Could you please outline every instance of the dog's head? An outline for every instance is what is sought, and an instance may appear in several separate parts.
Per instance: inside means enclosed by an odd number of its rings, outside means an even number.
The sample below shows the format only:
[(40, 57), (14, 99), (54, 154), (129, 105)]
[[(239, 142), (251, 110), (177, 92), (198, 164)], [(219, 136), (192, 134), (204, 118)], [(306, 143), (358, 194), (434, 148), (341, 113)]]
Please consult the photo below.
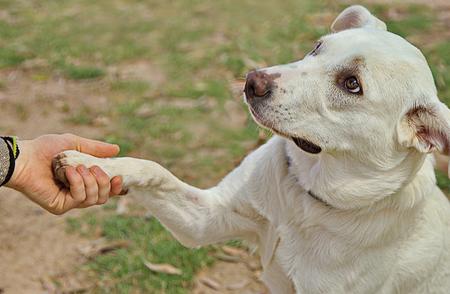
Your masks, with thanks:
[(257, 123), (280, 135), (290, 139), (301, 149), (310, 154), (327, 154), (333, 156), (343, 154), (376, 164), (382, 169), (392, 164), (386, 160), (398, 161), (397, 152), (427, 153), (436, 149), (447, 152), (449, 148), (450, 124), (450, 110), (439, 101), (431, 72), (423, 55), (418, 49), (401, 37), (386, 30), (386, 25), (361, 6), (351, 6), (343, 11), (336, 19), (331, 26), (332, 33), (321, 38), (317, 42), (312, 51), (302, 60), (288, 64), (261, 69), (248, 73), (245, 89), (246, 100), (253, 117)]

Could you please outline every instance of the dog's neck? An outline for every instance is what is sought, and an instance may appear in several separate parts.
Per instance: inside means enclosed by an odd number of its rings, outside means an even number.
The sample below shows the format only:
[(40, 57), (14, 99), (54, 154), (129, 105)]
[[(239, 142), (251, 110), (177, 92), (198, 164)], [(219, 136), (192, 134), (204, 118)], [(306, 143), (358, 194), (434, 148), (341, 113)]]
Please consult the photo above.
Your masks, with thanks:
[[(377, 171), (367, 163), (363, 163), (348, 156), (331, 155), (327, 154), (311, 155), (302, 151), (293, 143), (287, 140), (286, 145), (286, 153), (289, 163), (289, 172), (293, 174), (301, 186), (313, 198), (332, 208), (341, 209), (355, 209), (367, 207), (371, 207), (387, 198), (387, 204), (407, 190), (419, 170), (423, 168), (423, 163), (426, 156), (418, 153), (408, 153), (396, 155), (397, 161), (388, 168)], [(427, 182), (433, 183), (432, 176)]]
[[(319, 196), (314, 193), (313, 191), (309, 190), (307, 192), (309, 196), (310, 196), (317, 201), (323, 204), (324, 205), (332, 208), (332, 206)], [(292, 160), (290, 156), (288, 154), (286, 150), (286, 160), (287, 166), (289, 170), (292, 168)]]

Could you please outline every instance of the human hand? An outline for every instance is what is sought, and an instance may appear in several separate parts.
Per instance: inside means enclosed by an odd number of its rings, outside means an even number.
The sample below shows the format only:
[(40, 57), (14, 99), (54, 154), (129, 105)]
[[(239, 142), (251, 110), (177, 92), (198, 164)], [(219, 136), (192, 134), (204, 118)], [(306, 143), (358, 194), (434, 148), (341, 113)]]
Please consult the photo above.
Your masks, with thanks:
[(83, 166), (66, 168), (66, 177), (69, 183), (69, 189), (57, 184), (54, 179), (52, 168), (52, 159), (59, 153), (66, 150), (74, 150), (100, 157), (111, 157), (118, 154), (119, 146), (87, 139), (70, 134), (63, 135), (44, 135), (33, 140), (19, 141), (20, 154), (16, 161), (16, 166), (10, 181), (5, 185), (23, 193), (30, 199), (53, 214), (62, 214), (74, 208), (82, 208), (106, 203), (110, 196), (119, 194), (122, 189), (122, 181), (121, 177), (115, 177), (110, 180), (108, 175), (99, 168), (94, 166), (89, 169)]

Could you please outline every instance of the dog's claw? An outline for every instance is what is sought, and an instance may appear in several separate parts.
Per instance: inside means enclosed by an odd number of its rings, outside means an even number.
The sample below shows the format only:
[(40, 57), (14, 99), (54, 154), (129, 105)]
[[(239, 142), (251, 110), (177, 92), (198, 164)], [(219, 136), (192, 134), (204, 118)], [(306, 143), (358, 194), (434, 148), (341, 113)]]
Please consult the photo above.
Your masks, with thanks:
[(63, 160), (66, 156), (65, 154), (61, 153), (54, 157), (52, 161), (52, 167), (55, 179), (59, 182), (61, 183), (67, 188), (69, 187), (69, 183), (66, 177), (66, 167), (63, 162)]
[(129, 190), (128, 188), (123, 188), (118, 195), (124, 195), (128, 194)]

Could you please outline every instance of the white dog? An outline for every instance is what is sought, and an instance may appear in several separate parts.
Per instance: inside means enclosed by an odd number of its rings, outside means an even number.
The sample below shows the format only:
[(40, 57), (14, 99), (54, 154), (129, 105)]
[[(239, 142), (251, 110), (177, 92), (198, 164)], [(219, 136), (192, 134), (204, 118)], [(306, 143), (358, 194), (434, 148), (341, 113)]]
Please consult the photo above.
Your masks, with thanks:
[(450, 293), (450, 204), (436, 184), (430, 152), (435, 150), (449, 152), (450, 111), (438, 98), (432, 75), (425, 59), (420, 51), (402, 38), (386, 31), (386, 25), (361, 6), (352, 6), (342, 12), (331, 27), (333, 33), (320, 38), (313, 51), (300, 61), (248, 73), (245, 92), (250, 111), (258, 124), (273, 131), (276, 135), (247, 158), (215, 187), (205, 190), (193, 187), (183, 182), (155, 162), (131, 158), (99, 159), (73, 151), (65, 152), (56, 159), (56, 173), (62, 178), (65, 166), (98, 165), (111, 176), (122, 175), (125, 186), (140, 189), (150, 197), (151, 211), (183, 245), (195, 247), (237, 238), (249, 240), (259, 245), (264, 272), (263, 279), (273, 293)]

